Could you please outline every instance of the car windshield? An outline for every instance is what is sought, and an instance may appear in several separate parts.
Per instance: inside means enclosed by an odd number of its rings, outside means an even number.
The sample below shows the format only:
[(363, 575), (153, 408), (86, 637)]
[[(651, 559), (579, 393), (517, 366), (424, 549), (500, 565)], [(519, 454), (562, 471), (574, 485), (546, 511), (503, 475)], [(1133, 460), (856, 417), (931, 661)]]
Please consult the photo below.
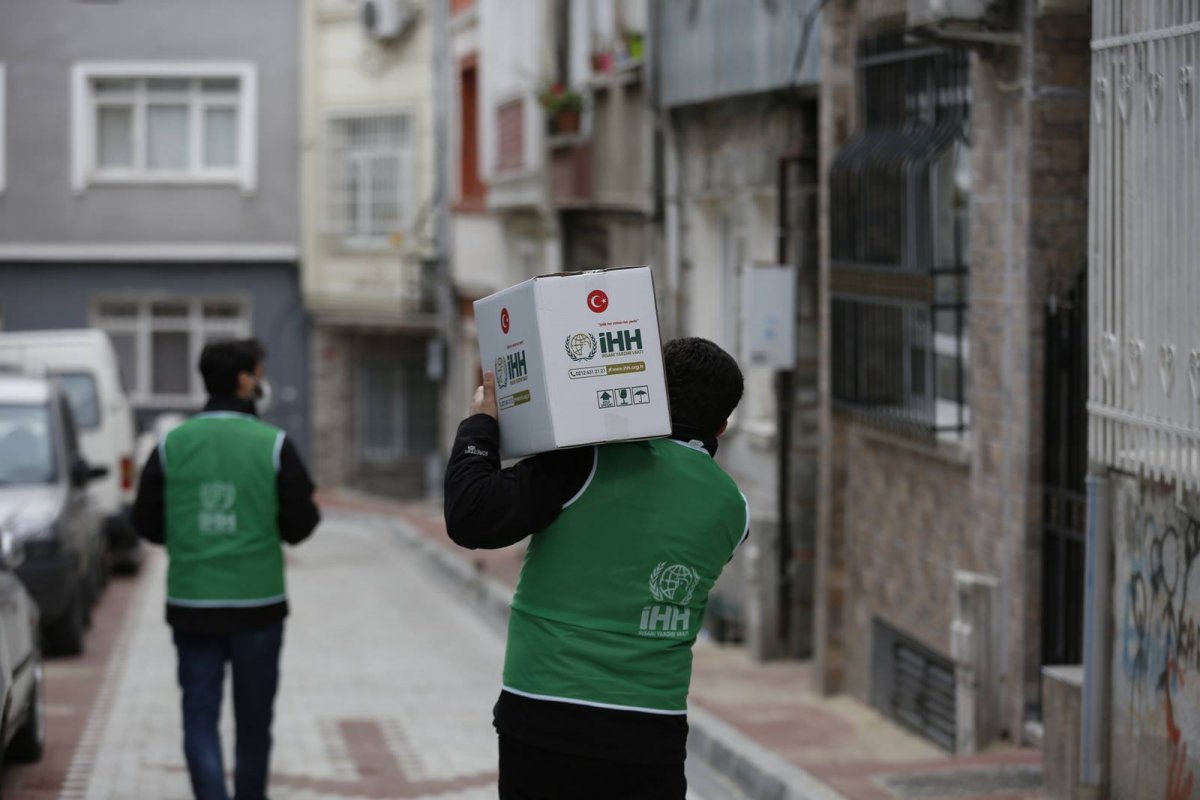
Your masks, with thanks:
[(60, 373), (53, 376), (67, 397), (77, 427), (82, 430), (93, 430), (100, 426), (100, 407), (96, 382), (93, 375), (85, 372), (78, 373)]
[(51, 434), (49, 408), (43, 405), (0, 405), (0, 485), (15, 484), (45, 484), (54, 482), (57, 476)]

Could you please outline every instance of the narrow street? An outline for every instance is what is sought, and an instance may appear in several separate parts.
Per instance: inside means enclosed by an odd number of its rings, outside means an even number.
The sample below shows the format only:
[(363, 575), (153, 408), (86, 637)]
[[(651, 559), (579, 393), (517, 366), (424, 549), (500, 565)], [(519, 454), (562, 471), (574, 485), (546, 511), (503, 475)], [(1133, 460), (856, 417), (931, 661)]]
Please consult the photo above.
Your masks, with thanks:
[[(477, 800), (495, 797), (496, 743), (489, 716), (498, 686), (503, 649), (502, 637), (437, 579), (388, 524), (343, 513), (330, 514), (312, 540), (288, 553), (292, 614), (286, 632), (281, 692), (276, 708), (272, 795), (275, 800), (410, 798)], [(137, 580), (116, 581), (98, 610), (87, 657), (48, 662), (49, 747), (41, 764), (11, 767), (2, 783), (4, 800), (186, 800), (191, 797), (183, 762), (173, 646), (162, 616), (165, 559), (156, 551)], [(689, 765), (693, 800), (719, 800), (740, 796), (699, 764)], [(227, 765), (232, 765), (232, 724), (227, 691), (224, 731)]]

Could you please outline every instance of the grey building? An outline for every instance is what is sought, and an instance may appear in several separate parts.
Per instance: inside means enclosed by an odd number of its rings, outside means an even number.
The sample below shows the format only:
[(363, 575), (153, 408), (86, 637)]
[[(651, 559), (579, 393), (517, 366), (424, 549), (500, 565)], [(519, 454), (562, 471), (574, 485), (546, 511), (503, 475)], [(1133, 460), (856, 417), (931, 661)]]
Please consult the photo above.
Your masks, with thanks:
[[(651, 4), (650, 87), (663, 138), (661, 207), (665, 295), (659, 305), (672, 335), (709, 337), (741, 360), (746, 378), (746, 393), (722, 442), (718, 459), (747, 495), (751, 510), (751, 538), (737, 560), (724, 573), (710, 604), (709, 623), (722, 636), (743, 637), (757, 657), (804, 656), (812, 653), (817, 446), (817, 104), (816, 96), (821, 48), (816, 4), (795, 0), (773, 3), (740, 4), (703, 0), (691, 3)], [(754, 351), (760, 316), (752, 283), (770, 265), (785, 265), (795, 304), (780, 313), (778, 339), (793, 337), (793, 359), (761, 360)]]
[(141, 425), (162, 410), (191, 411), (203, 402), (203, 387), (194, 365), (207, 341), (255, 335), (269, 350), (268, 372), (280, 400), (268, 418), (288, 430), (302, 450), (308, 446), (307, 323), (298, 280), (299, 238), (299, 5), (291, 0), (187, 2), (180, 0), (120, 0), (114, 2), (50, 1), (0, 4), (0, 238), (0, 325), (8, 331), (94, 326), (111, 333)]

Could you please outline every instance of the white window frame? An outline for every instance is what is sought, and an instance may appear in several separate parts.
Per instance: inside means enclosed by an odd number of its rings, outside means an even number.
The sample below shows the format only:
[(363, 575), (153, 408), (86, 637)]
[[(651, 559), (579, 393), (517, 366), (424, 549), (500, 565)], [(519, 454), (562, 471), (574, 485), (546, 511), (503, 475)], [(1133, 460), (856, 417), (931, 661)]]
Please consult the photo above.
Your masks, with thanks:
[[(248, 62), (81, 62), (74, 65), (72, 71), (72, 190), (81, 194), (90, 185), (237, 185), (246, 195), (256, 191), (257, 173), (257, 131), (258, 99), (256, 66)], [(236, 79), (240, 84), (235, 104), (238, 114), (238, 165), (227, 169), (190, 169), (177, 172), (147, 172), (144, 167), (118, 171), (98, 169), (96, 147), (96, 102), (92, 88), (95, 81), (103, 79), (122, 79), (145, 80), (158, 78), (193, 79)], [(198, 98), (191, 96), (191, 163), (199, 164), (196, 154), (202, 146), (202, 115), (198, 113)], [(134, 106), (134, 144), (135, 160), (144, 146), (141, 133), (144, 129), (141, 118), (145, 109), (144, 85), (139, 85)]]
[(4, 193), (6, 186), (6, 164), (7, 144), (6, 139), (7, 121), (6, 108), (7, 92), (6, 65), (0, 61), (0, 194)]
[[(322, 130), (321, 210), (321, 219), (326, 233), (339, 239), (344, 246), (357, 250), (379, 250), (391, 246), (390, 236), (361, 233), (358, 229), (358, 220), (336, 219), (330, 212), (332, 201), (329, 194), (331, 190), (332, 159), (338, 157), (332, 151), (331, 128), (341, 121), (389, 117), (404, 117), (407, 125), (407, 141), (401, 143), (394, 152), (383, 148), (351, 154), (356, 160), (367, 161), (373, 156), (395, 154), (400, 160), (402, 173), (408, 179), (397, 183), (397, 203), (401, 211), (397, 233), (407, 236), (411, 231), (417, 195), (416, 150), (418, 116), (414, 106), (387, 106), (340, 109), (325, 114)], [(361, 180), (358, 204), (359, 214), (370, 216), (371, 203), (364, 201), (364, 196), (369, 194), (370, 180)]]
[[(218, 295), (181, 295), (161, 293), (137, 294), (114, 293), (93, 295), (90, 310), (90, 326), (110, 333), (134, 335), (137, 376), (125, 376), (133, 405), (140, 407), (186, 410), (195, 408), (207, 396), (197, 367), (206, 334), (221, 334), (236, 338), (250, 338), (252, 328), (252, 305), (249, 296), (236, 294)], [(157, 394), (152, 391), (153, 382), (152, 369), (153, 364), (152, 337), (154, 333), (166, 331), (186, 332), (189, 336), (189, 394)], [(239, 305), (241, 312), (237, 318), (204, 319), (203, 308), (204, 303), (230, 303)], [(187, 318), (153, 318), (152, 305), (164, 302), (188, 305)], [(100, 310), (101, 305), (111, 303), (134, 304), (138, 310), (135, 317), (105, 317)]]

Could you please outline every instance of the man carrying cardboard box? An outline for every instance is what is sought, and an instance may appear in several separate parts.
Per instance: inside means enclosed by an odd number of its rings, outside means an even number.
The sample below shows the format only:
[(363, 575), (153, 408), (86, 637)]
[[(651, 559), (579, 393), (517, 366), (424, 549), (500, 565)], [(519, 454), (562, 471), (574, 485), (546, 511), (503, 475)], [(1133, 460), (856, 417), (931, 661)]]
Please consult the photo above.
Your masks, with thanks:
[(464, 548), (500, 548), (531, 537), (511, 611), (502, 692), (493, 712), (499, 737), (500, 800), (683, 799), (686, 793), (686, 702), (691, 676), (691, 649), (700, 630), (709, 592), (749, 529), (748, 507), (733, 480), (713, 460), (718, 440), (743, 393), (743, 377), (734, 359), (707, 339), (691, 338), (670, 341), (663, 350), (673, 431), (671, 438), (551, 451), (501, 469), (494, 376), (488, 372), (471, 405), (471, 415), (460, 424), (445, 478), (445, 513), (449, 537)]

